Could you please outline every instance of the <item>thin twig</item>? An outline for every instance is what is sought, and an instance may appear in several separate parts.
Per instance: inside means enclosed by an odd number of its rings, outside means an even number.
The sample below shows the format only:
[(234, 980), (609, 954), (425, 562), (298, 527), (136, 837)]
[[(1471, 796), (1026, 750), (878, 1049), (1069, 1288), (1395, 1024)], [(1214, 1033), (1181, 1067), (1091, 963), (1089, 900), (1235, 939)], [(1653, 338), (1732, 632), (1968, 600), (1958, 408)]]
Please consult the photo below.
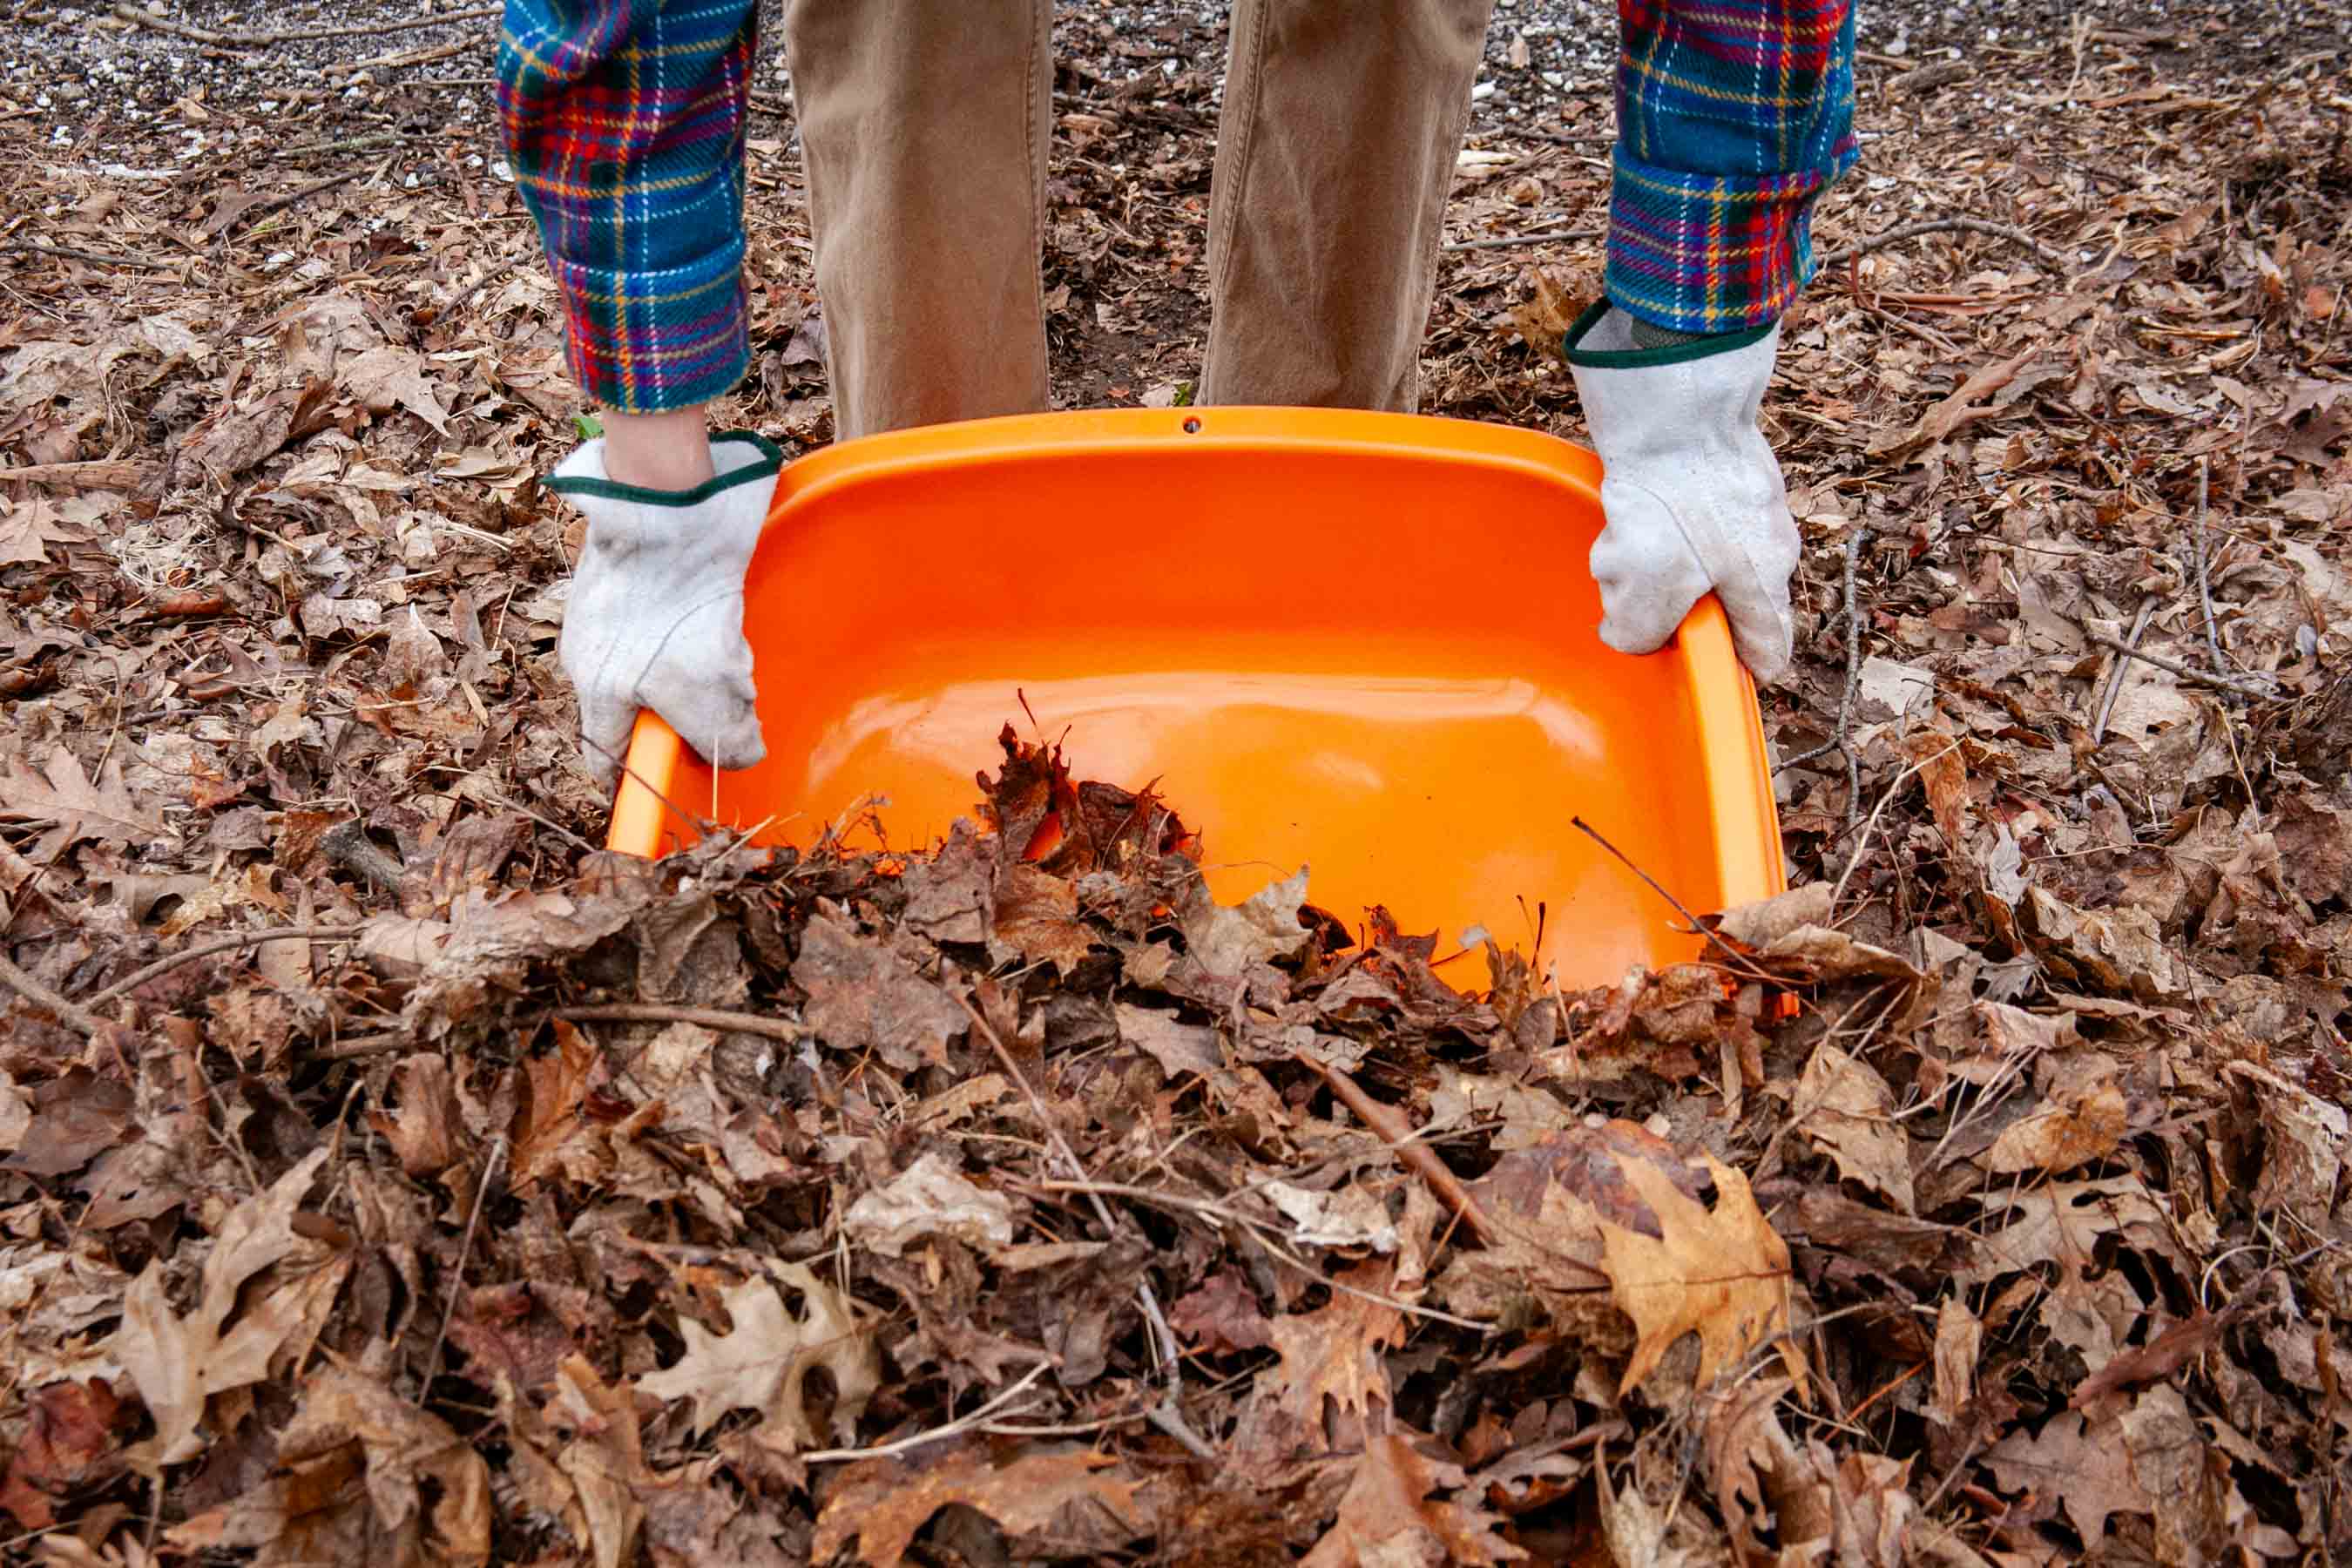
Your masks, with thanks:
[(152, 10), (121, 0), (110, 8), (113, 16), (161, 32), (215, 47), (251, 47), (290, 42), (355, 37), (369, 37), (491, 18), (501, 15), (498, 7), (487, 7), (421, 16), (403, 21), (320, 28), (307, 27), (258, 32), (225, 32), (198, 27), (166, 17)]
[(160, 271), (173, 271), (177, 269), (173, 263), (127, 254), (97, 251), (30, 240), (13, 240), (5, 247), (9, 250), (99, 264)]
[(425, 1404), (444, 1346), (485, 1201), (508, 1149), (504, 1132), (493, 1137), (490, 1152), (476, 1192), (469, 1218), (445, 1303), (445, 1308), (432, 1349), (426, 1360), (416, 1399), (419, 1407)]
[(1571, 825), (1586, 834), (1640, 879), (1681, 915), (1690, 931), (1704, 936), (1727, 957), (1734, 971), (1746, 977), (1768, 983), (1777, 983), (1775, 977), (1759, 971), (1748, 960), (1702, 922), (1679, 900), (1580, 816), (1571, 816)]
[(565, 1022), (688, 1023), (719, 1031), (759, 1036), (787, 1043), (798, 1043), (810, 1037), (812, 1032), (807, 1026), (784, 1019), (741, 1012), (690, 1006), (640, 1003), (593, 1005), (557, 1008), (551, 1016)]
[(387, 147), (426, 142), (434, 139), (422, 133), (371, 132), (360, 135), (320, 140), (284, 148), (264, 154), (276, 162), (286, 162), (304, 157), (334, 153), (372, 151)]
[(2276, 696), (2275, 689), (2265, 684), (2259, 684), (2254, 678), (2239, 678), (2205, 672), (2128, 646), (2119, 639), (2106, 634), (2090, 631), (2086, 627), (2086, 635), (2092, 642), (2166, 671), (2187, 682), (2257, 700), (2268, 700)]
[(373, 169), (365, 165), (309, 184), (296, 190), (257, 204), (238, 213), (227, 227), (281, 210), (311, 196), (371, 174)]
[(319, 850), (330, 865), (350, 872), (387, 894), (398, 894), (407, 871), (402, 861), (375, 846), (366, 837), (363, 825), (355, 817), (328, 831), (320, 840)]
[(76, 460), (0, 468), (0, 484), (30, 483), (62, 486), (70, 489), (139, 489), (161, 471), (158, 465), (117, 458)]
[[(1181, 1352), (1148, 1279), (1138, 1281), (1137, 1295), (1160, 1347), (1167, 1387), (1163, 1403), (1150, 1415), (1150, 1423), (1201, 1458), (1215, 1459), (1217, 1451), (1192, 1430), (1181, 1416)], [(967, 995), (959, 994), (957, 1000), (1029, 1101), (1058, 1157), (1075, 1180), (1090, 1184), (1094, 1179), (1063, 1135), (1026, 1075), (1000, 1036)], [(1099, 1194), (1087, 1192), (1087, 1199), (1108, 1234), (1116, 1235), (1118, 1226)]]
[(94, 1012), (62, 996), (0, 954), (0, 983), (15, 990), (30, 1002), (94, 1038), (105, 1026), (106, 1021)]
[(844, 1462), (891, 1457), (916, 1447), (952, 1437), (981, 1425), (1010, 1401), (1024, 1393), (1053, 1363), (1041, 1360), (1016, 1382), (979, 1408), (940, 1427), (867, 1447), (824, 1449), (797, 1456), (802, 1463)]
[(457, 39), (444, 44), (426, 46), (415, 49), (387, 53), (327, 68), (329, 75), (340, 79), (349, 74), (377, 68), (407, 68), (449, 58), (478, 46), (478, 41), (474, 39)]
[(2199, 503), (2197, 521), (2197, 576), (2203, 613), (2205, 633), (2213, 668), (2218, 675), (2227, 672), (2218, 638), (2217, 621), (2210, 582), (2208, 536), (2210, 456), (2200, 456), (2199, 463)]
[(1843, 604), (1847, 634), (1847, 670), (1836, 730), (1829, 742), (1784, 761), (1772, 771), (1777, 773), (1838, 751), (1845, 755), (1849, 780), (1848, 830), (1852, 829), (1859, 816), (1860, 759), (1851, 744), (1851, 727), (1863, 667), (1861, 652), (1861, 619), (1857, 609), (1856, 588), (1858, 556), (1872, 536), (1871, 529), (1860, 525), (1849, 535), (1844, 551), (1843, 575)]
[(85, 1005), (94, 1009), (137, 990), (150, 981), (197, 958), (278, 941), (342, 941), (360, 936), (363, 927), (338, 925), (267, 929), (245, 931), (233, 936), (189, 947), (155, 961), (87, 997)]
[(1305, 1053), (1293, 1051), (1293, 1059), (1318, 1073), (1342, 1103), (1369, 1127), (1407, 1167), (1422, 1177), (1440, 1201), (1468, 1227), (1482, 1244), (1492, 1246), (1496, 1236), (1493, 1224), (1475, 1197), (1428, 1145), (1419, 1141), (1394, 1110), (1371, 1099), (1349, 1075)]
[(1958, 747), (1957, 739), (1945, 748), (1917, 761), (1906, 769), (1887, 786), (1857, 836), (1853, 850), (1843, 873), (1833, 888), (1830, 903), (1834, 910), (1848, 882), (1861, 860), (1880, 816), (1906, 782), (1931, 763), (1941, 760)]
[(333, 1046), (320, 1048), (310, 1053), (315, 1059), (331, 1062), (356, 1060), (391, 1053), (409, 1044), (409, 1036), (401, 1030), (382, 1033), (352, 1037)]
[(1552, 132), (1513, 126), (1496, 132), (1505, 139), (1528, 139), (1565, 146), (1613, 146), (1618, 139), (1614, 132), (1572, 133)]
[[(1050, 1193), (1094, 1191), (1121, 1196), (1178, 1213), (1190, 1213), (1234, 1226), (1241, 1235), (1256, 1243), (1271, 1257), (1310, 1279), (1339, 1292), (1385, 1307), (1406, 1316), (1439, 1322), (1484, 1334), (1498, 1332), (1496, 1326), (1353, 1286), (1329, 1277), (1323, 1269), (1289, 1251), (1270, 1237), (1269, 1228), (1255, 1219), (1207, 1200), (1192, 1199), (1126, 1184), (1094, 1182), (1043, 1181), (1014, 1184), (1022, 1190)], [(1608, 1289), (1608, 1286), (1591, 1288), (1564, 1287), (1572, 1291), (1583, 1289)]]
[[(2095, 747), (2100, 743), (2120, 692), (2128, 659), (2118, 658), (2114, 661), (2090, 734), (2091, 742)], [(2155, 610), (2156, 602), (2152, 597), (2143, 600), (2126, 641), (2127, 648), (2135, 649)]]
[[(507, 275), (518, 263), (514, 260), (509, 260), (493, 266), (437, 311), (435, 318), (436, 322), (446, 322), (458, 311), (489, 283)], [(509, 542), (499, 541), (510, 548)]]
[(1857, 243), (1824, 253), (1817, 258), (1816, 267), (1826, 269), (1916, 237), (1939, 232), (1966, 231), (2008, 239), (2030, 249), (2053, 268), (2063, 271), (2070, 266), (2069, 258), (2020, 227), (1975, 217), (1953, 216), (1899, 226)]
[(1446, 243), (1440, 247), (1444, 254), (1483, 249), (1511, 247), (1559, 242), (1590, 241), (1604, 237), (1605, 231), (1592, 228), (1579, 228), (1544, 231), (1516, 236), (1491, 237)]

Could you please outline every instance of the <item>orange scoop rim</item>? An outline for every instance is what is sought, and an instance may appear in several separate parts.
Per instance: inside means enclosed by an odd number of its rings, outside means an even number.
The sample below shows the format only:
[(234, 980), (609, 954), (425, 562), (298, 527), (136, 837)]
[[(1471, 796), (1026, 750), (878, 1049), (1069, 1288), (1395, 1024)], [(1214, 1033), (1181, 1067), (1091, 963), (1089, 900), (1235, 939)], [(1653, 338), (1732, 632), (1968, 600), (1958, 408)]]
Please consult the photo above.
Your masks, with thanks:
[[(1540, 431), (1429, 416), (1286, 407), (1216, 406), (1201, 408), (1092, 410), (1017, 416), (900, 430), (843, 442), (788, 462), (779, 478), (766, 528), (790, 528), (794, 512), (841, 489), (885, 473), (1076, 458), (1128, 450), (1143, 442), (1181, 441), (1223, 450), (1383, 450), (1470, 466), (1519, 468), (1597, 492), (1601, 463), (1591, 450)], [(1755, 687), (1738, 658), (1721, 607), (1711, 595), (1700, 600), (1659, 657), (1682, 661), (1693, 703), (1698, 752), (1685, 764), (1699, 771), (1711, 812), (1720, 900), (1727, 909), (1785, 889), (1780, 832)], [(680, 738), (656, 713), (644, 710), (635, 725), (611, 818), (608, 849), (656, 859), (680, 822), (699, 823), (698, 815), (667, 798), (688, 753)]]

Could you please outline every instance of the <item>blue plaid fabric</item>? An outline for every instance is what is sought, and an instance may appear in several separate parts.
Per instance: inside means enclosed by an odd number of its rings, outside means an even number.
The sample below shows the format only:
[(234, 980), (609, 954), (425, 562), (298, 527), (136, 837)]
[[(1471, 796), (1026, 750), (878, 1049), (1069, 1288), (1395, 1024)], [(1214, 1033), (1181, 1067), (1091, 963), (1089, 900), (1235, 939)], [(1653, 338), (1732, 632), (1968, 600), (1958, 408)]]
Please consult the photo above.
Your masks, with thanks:
[[(566, 307), (571, 370), (585, 392), (610, 408), (644, 413), (688, 406), (730, 390), (748, 369), (747, 301), (741, 279), (744, 125), (754, 55), (756, 0), (507, 0), (497, 63), (502, 125), (520, 188), (537, 222)], [(1815, 197), (1854, 159), (1852, 0), (1620, 0), (1621, 53), (1606, 292), (1623, 310), (1666, 329), (1711, 334), (1766, 324), (1784, 310), (1810, 272), (1809, 219)]]
[(602, 405), (628, 413), (689, 407), (729, 391), (749, 365), (747, 302), (742, 279), (745, 120), (755, 42), (756, 0), (507, 0), (497, 60), (498, 99), (511, 163), (566, 304), (570, 367), (581, 385)]
[(1853, 127), (1854, 31), (1852, 0), (1619, 0), (1621, 53), (1617, 89), (1619, 136), (1614, 156), (1605, 291), (1619, 308), (1662, 327), (1693, 333), (1721, 333), (1765, 325), (1780, 317), (1811, 274), (1810, 219), (1815, 199), (1857, 156)]

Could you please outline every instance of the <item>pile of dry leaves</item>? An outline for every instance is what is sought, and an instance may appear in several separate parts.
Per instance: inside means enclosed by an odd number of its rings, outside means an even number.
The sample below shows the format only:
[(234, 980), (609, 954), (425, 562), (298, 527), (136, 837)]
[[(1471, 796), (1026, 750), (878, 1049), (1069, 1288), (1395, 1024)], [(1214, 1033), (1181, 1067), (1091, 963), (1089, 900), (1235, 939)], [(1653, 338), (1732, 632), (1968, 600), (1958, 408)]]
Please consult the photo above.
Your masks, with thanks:
[[(1894, 952), (1832, 929), (1826, 883), (1714, 921), (1714, 961), (1565, 996), (1498, 952), (1491, 993), (1464, 996), (1376, 910), (1358, 942), (1291, 878), (1232, 908), (1205, 894), (1195, 838), (1162, 802), (1087, 782), (1013, 733), (976, 816), (929, 858), (752, 849), (723, 836), (659, 866), (597, 854), (562, 885), (506, 886), (528, 819), (487, 812), (459, 823), (308, 984), (263, 983), (218, 952), (119, 977), (107, 991), (152, 1024), (16, 1016), (0, 1089), (17, 1204), (5, 1275), (21, 1432), (0, 1501), (58, 1563), (250, 1551), (256, 1563), (759, 1562), (1101, 1558), (1372, 1563), (1587, 1559), (1991, 1563), (2100, 1553), (2176, 1562), (2297, 1558), (2339, 1540), (2342, 1109), (2296, 1085), (2243, 1022), (2201, 1027), (2133, 922), (2041, 898), (2017, 910), (2015, 950), (2051, 966), (2025, 1008), (2021, 964), (1927, 930)], [(366, 1011), (397, 1024), (379, 1038), (314, 1044), (325, 1020)]]
[[(553, 648), (579, 527), (535, 479), (576, 437), (553, 295), (479, 103), (482, 38), (319, 37), (290, 58), (252, 43), (267, 16), (31, 9), (0, 23), (8, 48), (139, 66), (138, 111), (0, 84), (0, 148), (26, 195), (0, 216), (0, 1550), (56, 1564), (929, 1562), (2295, 1563), (2352, 1558), (2352, 682), (2351, 118), (2342, 0), (2295, 6), (2038, 26), (1864, 58), (1864, 165), (1822, 209), (1822, 275), (1790, 320), (1768, 420), (1807, 539), (1798, 678), (1766, 697), (1795, 892), (1717, 918), (1707, 962), (1576, 995), (1493, 952), (1491, 992), (1456, 993), (1436, 941), (1283, 879), (1232, 909), (1205, 897), (1181, 810), (1018, 735), (936, 855), (772, 854), (722, 837), (655, 867), (605, 856)], [(1073, 402), (1175, 401), (1198, 368), (1217, 10), (1065, 5), (1045, 265), (1056, 377)], [(1608, 83), (1568, 77), (1552, 0), (1506, 15), (1450, 213), (1423, 406), (1575, 433), (1557, 334), (1597, 285)], [(787, 98), (763, 62), (751, 153), (757, 374), (722, 414), (804, 451), (831, 420)]]

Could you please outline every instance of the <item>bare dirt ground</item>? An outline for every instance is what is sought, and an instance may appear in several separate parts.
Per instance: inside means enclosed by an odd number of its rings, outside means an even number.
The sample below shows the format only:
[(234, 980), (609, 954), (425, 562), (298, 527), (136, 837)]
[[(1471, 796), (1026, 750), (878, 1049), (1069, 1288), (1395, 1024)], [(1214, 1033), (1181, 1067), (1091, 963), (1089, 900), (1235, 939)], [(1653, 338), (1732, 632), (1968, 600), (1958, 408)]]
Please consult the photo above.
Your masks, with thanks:
[[(1792, 316), (1768, 420), (1806, 534), (1798, 676), (1766, 696), (1794, 894), (1725, 922), (1717, 963), (1565, 995), (1502, 961), (1491, 994), (1448, 989), (1428, 938), (1208, 905), (1164, 803), (1054, 787), (1055, 759), (1016, 747), (977, 813), (999, 829), (912, 863), (828, 844), (786, 858), (720, 846), (651, 869), (597, 854), (604, 805), (577, 764), (554, 644), (578, 523), (535, 480), (575, 437), (551, 295), (491, 129), (484, 20), (374, 5), (117, 12), (32, 5), (0, 23), (0, 1497), (10, 1557), (57, 1563), (1318, 1562), (2318, 1563), (2349, 1558), (2352, 1072), (2352, 13), (2316, 5), (1884, 5), (1864, 17), (1863, 165), (1821, 208), (1822, 275)], [(1197, 369), (1223, 6), (1069, 5), (1062, 15), (1047, 270), (1057, 396), (1073, 406), (1176, 397)], [(1427, 341), (1426, 411), (1578, 434), (1558, 334), (1598, 287), (1612, 22), (1592, 5), (1517, 0), (1497, 15)], [(754, 122), (756, 372), (726, 413), (805, 451), (830, 436), (785, 67), (766, 64)], [(1054, 857), (1015, 855), (1049, 810), (1067, 814)]]

